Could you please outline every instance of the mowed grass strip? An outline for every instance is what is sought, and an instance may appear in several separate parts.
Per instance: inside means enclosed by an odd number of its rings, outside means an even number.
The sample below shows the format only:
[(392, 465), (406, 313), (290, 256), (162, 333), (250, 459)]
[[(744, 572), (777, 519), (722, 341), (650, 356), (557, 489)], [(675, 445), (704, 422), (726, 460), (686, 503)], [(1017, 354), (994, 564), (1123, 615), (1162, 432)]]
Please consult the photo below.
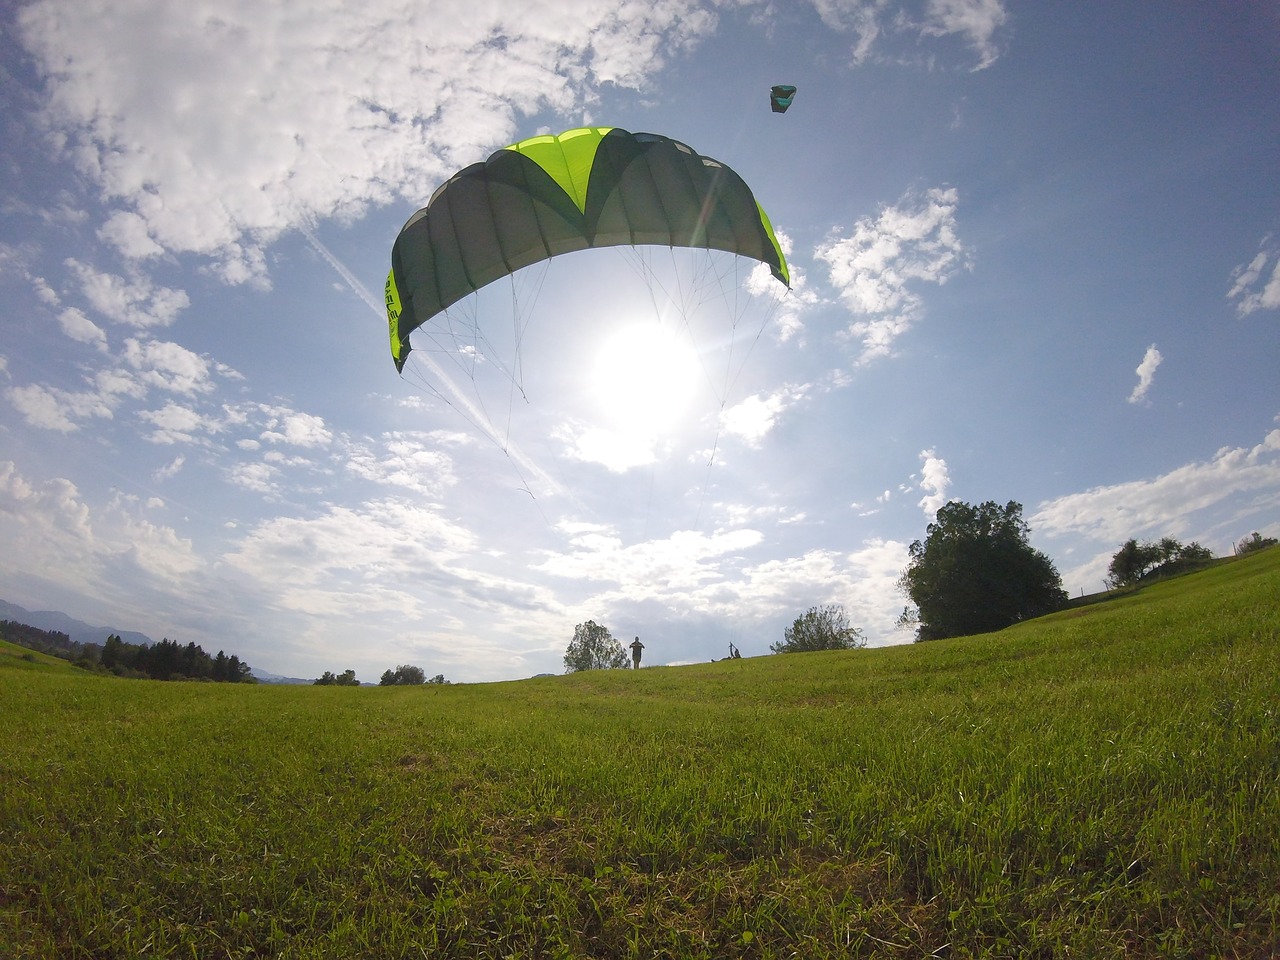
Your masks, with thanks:
[(1280, 948), (1280, 553), (1274, 550), (991, 635), (884, 649), (765, 657), (685, 667), (599, 672), (497, 684), (364, 689), (156, 683), (97, 677), (0, 651), (0, 955), (17, 958), (320, 957), (1273, 957)]

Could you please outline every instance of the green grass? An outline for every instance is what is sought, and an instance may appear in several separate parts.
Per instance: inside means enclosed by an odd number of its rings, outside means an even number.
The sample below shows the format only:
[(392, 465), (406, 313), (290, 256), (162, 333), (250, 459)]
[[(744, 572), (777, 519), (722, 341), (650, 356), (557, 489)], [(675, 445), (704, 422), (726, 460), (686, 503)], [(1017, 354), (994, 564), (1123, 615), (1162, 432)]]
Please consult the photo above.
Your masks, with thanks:
[(13, 958), (424, 957), (1272, 957), (1280, 952), (1280, 549), (992, 635), (885, 649), (765, 657), (685, 667), (591, 673), (498, 684), (369, 689), (182, 684), (116, 680), (22, 660), (0, 646), (0, 955)]
[(80, 673), (79, 669), (67, 661), (53, 656), (31, 650), (16, 644), (0, 639), (0, 677), (11, 671), (53, 672), (65, 675)]

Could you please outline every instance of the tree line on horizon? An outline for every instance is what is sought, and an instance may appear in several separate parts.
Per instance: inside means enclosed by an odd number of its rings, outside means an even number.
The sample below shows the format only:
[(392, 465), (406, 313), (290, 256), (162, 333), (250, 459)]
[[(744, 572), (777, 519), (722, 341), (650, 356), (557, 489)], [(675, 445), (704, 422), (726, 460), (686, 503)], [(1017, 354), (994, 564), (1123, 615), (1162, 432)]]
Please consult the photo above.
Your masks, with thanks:
[[(387, 669), (381, 676), (378, 686), (396, 686), (429, 684), (444, 685), (451, 684), (441, 673), (427, 679), (423, 668), (412, 665), (399, 665), (395, 670)], [(339, 674), (335, 674), (331, 671), (325, 671), (323, 675), (313, 681), (311, 685), (334, 686), (360, 686), (361, 682), (357, 679), (354, 669), (348, 669)]]
[(238, 683), (257, 683), (249, 665), (234, 654), (228, 655), (220, 649), (216, 655), (210, 655), (194, 642), (184, 645), (166, 639), (150, 645), (128, 643), (116, 634), (111, 634), (103, 644), (81, 643), (58, 631), (47, 631), (19, 622), (6, 620), (0, 622), (0, 637), (25, 648), (66, 660), (85, 670), (133, 679), (186, 680)]

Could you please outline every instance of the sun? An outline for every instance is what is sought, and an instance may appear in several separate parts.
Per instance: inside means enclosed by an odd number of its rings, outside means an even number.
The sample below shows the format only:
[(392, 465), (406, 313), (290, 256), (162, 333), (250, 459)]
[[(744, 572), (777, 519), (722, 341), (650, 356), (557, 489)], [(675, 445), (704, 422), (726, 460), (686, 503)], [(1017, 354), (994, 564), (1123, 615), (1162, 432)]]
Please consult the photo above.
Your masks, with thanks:
[(653, 439), (669, 432), (679, 425), (694, 394), (698, 375), (698, 361), (694, 350), (676, 335), (655, 323), (637, 323), (623, 327), (610, 335), (599, 347), (591, 369), (591, 394), (603, 424), (621, 433)]

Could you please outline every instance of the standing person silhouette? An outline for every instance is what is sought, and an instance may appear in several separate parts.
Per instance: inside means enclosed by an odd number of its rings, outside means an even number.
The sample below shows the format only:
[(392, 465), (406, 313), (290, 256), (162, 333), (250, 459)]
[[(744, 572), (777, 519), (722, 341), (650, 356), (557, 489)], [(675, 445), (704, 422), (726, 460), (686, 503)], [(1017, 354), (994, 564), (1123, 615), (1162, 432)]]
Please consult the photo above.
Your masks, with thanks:
[(641, 662), (641, 653), (644, 647), (637, 635), (630, 645), (630, 648), (632, 653), (633, 669), (639, 669)]

